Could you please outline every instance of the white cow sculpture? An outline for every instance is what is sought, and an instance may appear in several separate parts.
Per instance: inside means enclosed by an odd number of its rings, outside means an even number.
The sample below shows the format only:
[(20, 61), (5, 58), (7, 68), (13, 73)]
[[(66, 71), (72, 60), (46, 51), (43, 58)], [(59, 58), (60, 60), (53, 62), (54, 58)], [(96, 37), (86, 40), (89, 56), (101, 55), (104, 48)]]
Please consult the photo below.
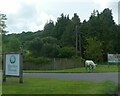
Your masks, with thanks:
[(92, 60), (86, 60), (85, 62), (85, 66), (87, 71), (91, 71), (96, 68), (97, 63), (96, 65)]

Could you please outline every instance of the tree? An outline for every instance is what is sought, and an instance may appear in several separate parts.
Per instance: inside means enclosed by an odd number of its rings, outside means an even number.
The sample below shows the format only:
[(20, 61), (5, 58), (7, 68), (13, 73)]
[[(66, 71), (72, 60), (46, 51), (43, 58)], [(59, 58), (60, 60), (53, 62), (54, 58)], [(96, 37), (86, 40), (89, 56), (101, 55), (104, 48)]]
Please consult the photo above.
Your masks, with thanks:
[(5, 20), (7, 20), (7, 19), (5, 14), (1, 14), (0, 12), (0, 53), (2, 53), (2, 34), (5, 34), (7, 32), (4, 30), (6, 27)]
[(57, 44), (57, 39), (53, 37), (49, 36), (47, 37), (40, 38), (38, 37), (29, 42), (29, 48), (28, 48), (33, 55), (35, 56), (39, 56), (52, 57), (57, 57), (58, 53), (58, 50), (59, 46)]
[(59, 57), (62, 58), (72, 58), (70, 57), (75, 56), (75, 48), (73, 47), (62, 47), (64, 48), (60, 48), (59, 51)]
[(41, 38), (38, 37), (29, 42), (29, 47), (28, 48), (33, 55), (36, 56), (40, 56), (41, 49), (43, 45), (43, 40), (42, 42)]
[(43, 34), (43, 36), (51, 36), (53, 32), (54, 27), (54, 23), (51, 19), (49, 22), (45, 24)]
[(59, 46), (57, 44), (57, 39), (53, 37), (49, 36), (47, 37), (45, 37), (41, 39), (43, 41), (43, 45), (41, 49), (41, 54), (42, 56), (51, 57), (57, 57), (58, 56), (58, 52)]
[(7, 32), (4, 30), (6, 27), (5, 20), (7, 20), (7, 19), (5, 14), (1, 14), (0, 12), (0, 32), (1, 34), (5, 34)]
[(116, 28), (115, 33), (116, 34), (115, 37), (114, 45), (111, 46), (114, 46), (115, 53), (116, 53), (120, 54), (120, 25), (114, 27), (116, 27), (115, 30)]
[[(81, 34), (77, 34), (81, 31), (79, 30), (80, 26), (80, 20), (79, 16), (75, 13), (74, 12), (74, 17), (72, 17), (72, 21), (74, 26), (75, 37), (76, 41), (75, 39), (76, 43), (75, 46), (76, 44), (76, 56), (78, 52), (78, 49), (81, 51), (80, 49), (82, 49), (78, 47), (78, 44), (80, 45), (82, 44), (78, 43), (78, 42), (78, 38), (81, 37)], [(80, 41), (80, 40), (79, 39), (79, 41)], [(81, 52), (80, 53), (81, 55)]]
[(44, 37), (40, 40), (42, 40), (44, 44), (57, 44), (57, 39), (51, 36), (46, 36), (48, 37)]
[(78, 13), (74, 13), (74, 17), (72, 17), (72, 21), (75, 26), (80, 24), (80, 19), (78, 15), (76, 14)]
[[(90, 57), (94, 59), (99, 58), (97, 59), (102, 60), (101, 57), (105, 58), (108, 56), (105, 54), (110, 53), (120, 53), (120, 30), (120, 26), (116, 25), (113, 19), (112, 12), (113, 11), (107, 8), (100, 12), (99, 12), (96, 10), (93, 11), (88, 21), (84, 20), (85, 21), (81, 22), (79, 17), (76, 12), (72, 18), (71, 20), (69, 17), (69, 15), (67, 15), (61, 14), (61, 16), (57, 18), (57, 22), (54, 25), (53, 21), (48, 21), (44, 27), (44, 30), (33, 32), (27, 31), (29, 32), (23, 32), (19, 34), (10, 34), (8, 35), (2, 34), (3, 38), (3, 50), (8, 50), (9, 42), (14, 42), (9, 40), (14, 37), (18, 39), (22, 45), (24, 42), (24, 48), (26, 51), (31, 53), (36, 56), (55, 57), (59, 56), (58, 55), (58, 51), (64, 53), (64, 51), (72, 47), (77, 49), (76, 53), (82, 53), (82, 57), (85, 58), (89, 59)], [(101, 55), (94, 53), (94, 49), (96, 49), (95, 51), (96, 53), (96, 50), (99, 51), (98, 53), (102, 51), (104, 53)], [(93, 38), (93, 45), (91, 45), (90, 41), (89, 43), (87, 43)], [(96, 56), (91, 56), (90, 52), (93, 53), (91, 52), (92, 50), (95, 55)], [(6, 19), (1, 19), (0, 20), (5, 22)], [(91, 39), (89, 40), (86, 40), (86, 38)], [(64, 48), (64, 47), (68, 47), (65, 50)], [(5, 16), (1, 15), (2, 16), (3, 16), (5, 18)], [(3, 29), (6, 27), (4, 26), (5, 27), (1, 29)], [(94, 38), (95, 36), (96, 38), (96, 39)], [(98, 47), (99, 50), (97, 50)], [(62, 50), (64, 50), (63, 51), (59, 51)], [(101, 48), (100, 46), (101, 43)], [(81, 52), (79, 51), (82, 50)], [(106, 60), (108, 59), (103, 59)]]
[(60, 43), (62, 41), (61, 38), (64, 32), (69, 21), (69, 16), (64, 16), (64, 14), (61, 14), (61, 17), (58, 18), (54, 28), (54, 30), (52, 34), (52, 36), (58, 39)]
[(41, 49), (41, 56), (52, 58), (53, 57), (57, 57), (58, 56), (58, 52), (59, 46), (54, 44), (44, 44)]
[(75, 47), (75, 37), (74, 26), (72, 22), (70, 20), (68, 25), (67, 25), (65, 30), (62, 36), (62, 45), (65, 46)]
[(100, 41), (95, 37), (94, 38), (90, 38), (86, 39), (87, 43), (85, 47), (85, 52), (84, 52), (86, 59), (89, 59), (87, 60), (91, 59), (95, 61), (102, 61), (102, 56), (103, 58), (102, 54), (103, 56), (102, 52), (103, 52), (102, 46), (102, 42)]
[(14, 37), (13, 37), (9, 39), (9, 42), (7, 46), (5, 46), (9, 48), (8, 49), (7, 51), (15, 52), (19, 52), (20, 50), (21, 43), (20, 42), (18, 38)]
[(114, 21), (113, 18), (112, 14), (112, 10), (111, 10), (108, 8), (104, 9), (100, 14), (97, 10), (94, 10), (89, 19), (87, 22), (83, 22), (81, 25), (81, 28), (80, 28), (82, 32), (83, 36), (82, 40), (85, 46), (86, 41), (85, 38), (91, 38), (95, 37), (102, 42), (103, 46), (103, 50), (104, 58), (106, 58), (106, 59), (103, 60), (107, 60), (107, 56), (106, 54), (109, 53), (114, 53), (116, 52), (115, 48), (116, 49), (114, 45), (116, 41), (116, 37), (118, 33), (117, 32), (116, 26)]

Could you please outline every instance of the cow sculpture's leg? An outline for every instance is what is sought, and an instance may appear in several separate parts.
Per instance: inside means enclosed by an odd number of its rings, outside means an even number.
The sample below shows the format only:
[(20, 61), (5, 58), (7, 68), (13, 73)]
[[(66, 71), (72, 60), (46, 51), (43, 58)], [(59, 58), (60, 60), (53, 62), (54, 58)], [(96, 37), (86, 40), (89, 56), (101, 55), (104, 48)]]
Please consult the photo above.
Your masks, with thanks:
[(88, 66), (86, 64), (85, 66), (86, 72), (88, 70)]
[(86, 71), (89, 72), (90, 72), (90, 65), (86, 65)]
[(89, 66), (89, 72), (92, 72), (94, 68), (94, 67), (91, 63)]

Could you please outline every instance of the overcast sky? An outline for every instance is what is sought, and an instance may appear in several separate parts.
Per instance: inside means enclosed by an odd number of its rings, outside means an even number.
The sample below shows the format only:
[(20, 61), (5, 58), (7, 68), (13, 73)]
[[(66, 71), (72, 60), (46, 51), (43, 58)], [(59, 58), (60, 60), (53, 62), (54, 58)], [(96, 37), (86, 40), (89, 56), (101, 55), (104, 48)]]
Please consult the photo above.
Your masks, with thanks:
[(94, 9), (98, 10), (100, 13), (101, 11), (102, 13), (103, 9), (108, 8), (112, 9), (113, 16), (116, 23), (117, 25), (118, 23), (118, 2), (119, 0), (82, 0), (0, 0), (0, 13), (3, 13), (7, 15), (8, 20), (6, 21), (7, 29), (9, 32), (10, 33), (20, 33), (23, 31), (33, 31), (42, 30), (44, 27), (45, 23), (51, 19), (52, 20), (55, 22), (56, 21), (59, 16), (60, 18), (61, 13), (63, 13), (66, 15), (68, 15), (69, 13), (70, 20), (72, 16), (73, 18), (74, 13), (77, 13), (82, 21), (85, 19), (88, 20), (90, 16)]

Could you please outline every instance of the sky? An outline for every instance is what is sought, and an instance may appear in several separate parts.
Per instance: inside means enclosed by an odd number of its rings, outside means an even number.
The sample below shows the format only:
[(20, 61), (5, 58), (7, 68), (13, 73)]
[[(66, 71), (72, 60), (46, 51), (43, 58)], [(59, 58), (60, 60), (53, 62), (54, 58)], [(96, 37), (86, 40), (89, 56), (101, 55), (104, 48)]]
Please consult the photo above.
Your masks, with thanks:
[(2, 13), (6, 14), (7, 18), (6, 24), (7, 26), (6, 30), (10, 32), (8, 33), (20, 33), (24, 31), (26, 32), (29, 31), (35, 31), (42, 30), (44, 29), (44, 25), (50, 20), (52, 20), (55, 22), (56, 22), (58, 17), (63, 13), (66, 15), (70, 14), (69, 15), (70, 19), (73, 17), (74, 13), (78, 13), (77, 14), (80, 18), (81, 22), (86, 19), (87, 20), (88, 20), (90, 16), (94, 9), (99, 10), (97, 11), (102, 12), (105, 8), (109, 8), (112, 10), (113, 16), (114, 21), (115, 19), (116, 24), (118, 24), (118, 2), (119, 0), (82, 0), (0, 0), (0, 13)]

